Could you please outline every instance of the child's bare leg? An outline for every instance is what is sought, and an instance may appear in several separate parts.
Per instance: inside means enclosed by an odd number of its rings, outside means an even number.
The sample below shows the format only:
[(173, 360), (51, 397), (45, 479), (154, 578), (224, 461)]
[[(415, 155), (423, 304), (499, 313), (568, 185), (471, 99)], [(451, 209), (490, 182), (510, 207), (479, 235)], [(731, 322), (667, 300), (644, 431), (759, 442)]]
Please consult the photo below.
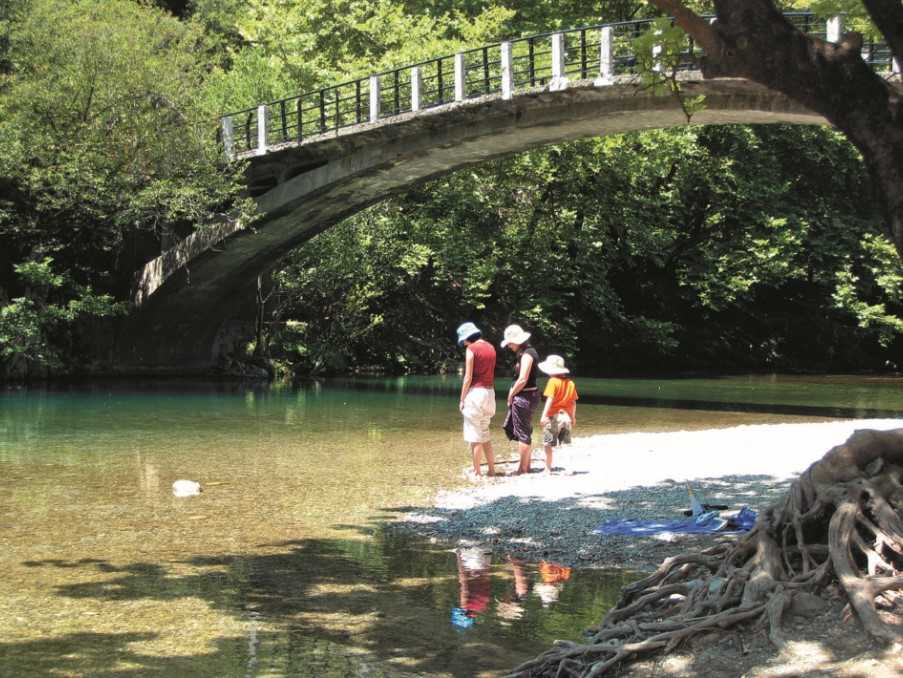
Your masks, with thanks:
[(488, 475), (493, 476), (495, 475), (494, 460), (494, 454), (492, 444), (490, 440), (482, 444), (484, 455), (485, 455), (488, 467)]
[(545, 451), (546, 463), (546, 471), (551, 473), (552, 467), (553, 453), (553, 449), (549, 444), (544, 446)]

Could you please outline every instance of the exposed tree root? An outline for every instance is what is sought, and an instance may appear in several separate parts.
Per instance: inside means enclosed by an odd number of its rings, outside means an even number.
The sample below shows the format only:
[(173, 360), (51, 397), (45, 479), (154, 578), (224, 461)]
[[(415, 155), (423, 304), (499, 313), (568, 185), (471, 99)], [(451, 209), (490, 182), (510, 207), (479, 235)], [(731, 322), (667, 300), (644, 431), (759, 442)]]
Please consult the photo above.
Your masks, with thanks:
[(753, 530), (734, 544), (720, 544), (696, 554), (685, 554), (666, 559), (655, 573), (623, 589), (620, 600), (585, 644), (559, 641), (550, 650), (516, 668), (510, 676), (596, 677), (642, 654), (660, 651), (669, 652), (691, 637), (744, 624), (765, 624), (770, 642), (779, 647), (784, 643), (780, 620), (799, 592), (816, 592), (832, 582), (839, 585), (866, 632), (879, 641), (903, 642), (903, 428), (890, 431), (859, 430), (804, 472), (781, 501), (762, 512)]

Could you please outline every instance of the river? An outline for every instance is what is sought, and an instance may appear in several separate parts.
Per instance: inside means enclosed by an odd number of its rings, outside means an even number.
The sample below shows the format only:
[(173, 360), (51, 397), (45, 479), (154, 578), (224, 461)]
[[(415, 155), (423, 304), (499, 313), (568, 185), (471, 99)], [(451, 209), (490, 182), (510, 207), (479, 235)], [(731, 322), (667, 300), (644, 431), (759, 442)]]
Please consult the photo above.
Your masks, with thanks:
[[(552, 599), (535, 594), (550, 572), (488, 561), (478, 579), (462, 577), (457, 555), (442, 545), (414, 541), (384, 527), (400, 507), (425, 506), (437, 489), (466, 483), (461, 470), (469, 463), (460, 434), (455, 377), (331, 380), (290, 387), (176, 382), (111, 382), (0, 391), (0, 676), (126, 675), (175, 676), (491, 676), (517, 664), (562, 636), (574, 638), (599, 619), (632, 575), (628, 572), (576, 571), (556, 574), (560, 592)], [(795, 377), (775, 375), (702, 379), (580, 380), (579, 433), (702, 429), (737, 425), (903, 416), (903, 379), (891, 377)], [(176, 479), (200, 480), (205, 490), (197, 497), (174, 498), (171, 487)], [(465, 615), (465, 584), (481, 604)], [(498, 434), (497, 451), (509, 449)]]

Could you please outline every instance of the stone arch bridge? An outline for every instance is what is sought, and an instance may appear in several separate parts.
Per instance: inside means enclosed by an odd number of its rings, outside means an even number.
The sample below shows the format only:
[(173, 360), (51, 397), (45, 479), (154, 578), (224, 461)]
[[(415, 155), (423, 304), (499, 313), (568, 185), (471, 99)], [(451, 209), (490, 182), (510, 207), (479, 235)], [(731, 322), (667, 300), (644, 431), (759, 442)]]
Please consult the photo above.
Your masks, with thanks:
[[(125, 371), (204, 372), (213, 367), (227, 348), (231, 327), (254, 316), (257, 276), (275, 267), (284, 255), (329, 226), (413, 184), (473, 164), (549, 144), (611, 134), (687, 124), (676, 96), (644, 85), (637, 75), (637, 57), (631, 53), (631, 39), (649, 28), (649, 22), (632, 22), (572, 30), (495, 44), (264, 105), (224, 117), (221, 131), (225, 151), (230, 158), (248, 160), (247, 184), (262, 217), (250, 227), (228, 222), (193, 234), (137, 271), (132, 311), (117, 339), (119, 368)], [(685, 96), (705, 95), (705, 110), (693, 117), (694, 124), (773, 123), (825, 124), (824, 120), (791, 100), (748, 81), (733, 79), (704, 80), (694, 66), (698, 51), (689, 41), (676, 66)], [(801, 29), (839, 41), (840, 20), (821, 22), (808, 13), (788, 15)], [(888, 52), (882, 45), (869, 45), (864, 55), (878, 67), (888, 68)]]

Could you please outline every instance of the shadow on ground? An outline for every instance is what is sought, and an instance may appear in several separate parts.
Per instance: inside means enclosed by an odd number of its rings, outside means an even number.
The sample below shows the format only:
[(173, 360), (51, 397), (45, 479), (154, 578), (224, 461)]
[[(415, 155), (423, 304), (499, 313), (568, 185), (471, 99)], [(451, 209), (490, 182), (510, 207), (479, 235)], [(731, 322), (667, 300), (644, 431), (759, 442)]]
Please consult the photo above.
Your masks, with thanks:
[[(666, 481), (656, 485), (549, 500), (534, 496), (506, 496), (470, 508), (404, 507), (396, 509), (398, 529), (446, 543), (483, 544), (499, 552), (528, 560), (553, 559), (568, 565), (623, 568), (638, 571), (654, 569), (664, 557), (685, 549), (710, 545), (717, 539), (733, 538), (713, 535), (676, 535), (661, 537), (644, 537), (598, 536), (591, 531), (604, 521), (618, 519), (679, 519), (689, 504), (686, 483)], [(747, 475), (693, 480), (693, 491), (707, 502), (727, 505), (738, 510), (743, 504), (759, 510), (779, 499), (791, 485), (789, 480), (780, 481), (766, 475)]]

